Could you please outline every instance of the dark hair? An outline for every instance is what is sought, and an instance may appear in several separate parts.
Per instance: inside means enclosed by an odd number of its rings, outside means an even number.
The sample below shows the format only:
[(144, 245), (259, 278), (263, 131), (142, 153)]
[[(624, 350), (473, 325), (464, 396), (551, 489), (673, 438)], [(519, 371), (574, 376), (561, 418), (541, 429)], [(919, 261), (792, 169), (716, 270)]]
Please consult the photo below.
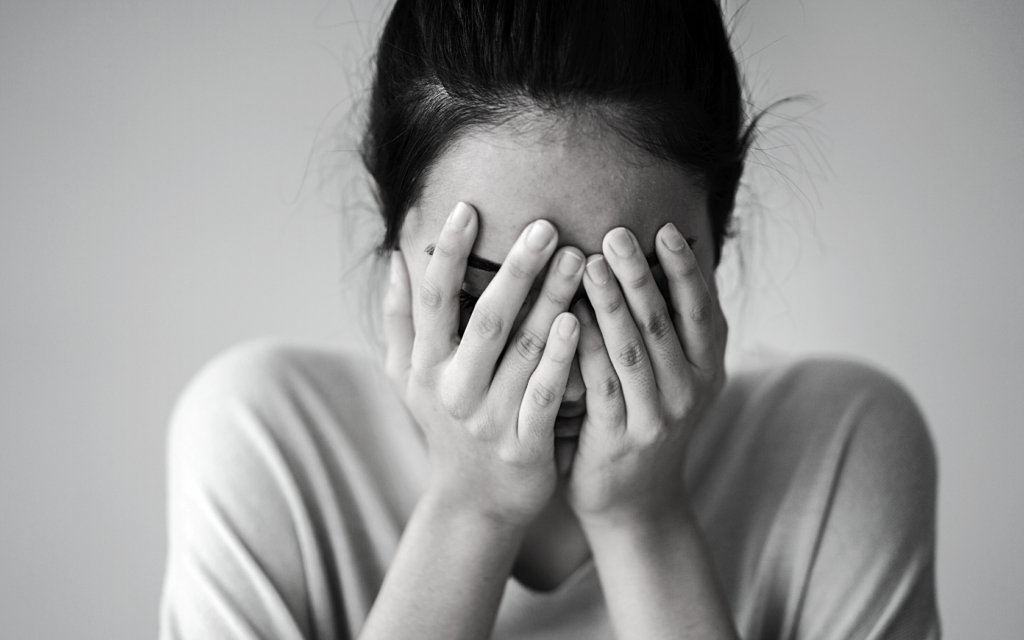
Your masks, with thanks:
[(559, 116), (582, 114), (595, 116), (646, 152), (686, 169), (705, 188), (717, 263), (730, 228), (735, 199), (753, 129), (746, 117), (739, 73), (718, 1), (712, 0), (397, 0), (380, 38), (362, 153), (363, 161), (375, 183), (375, 195), (386, 226), (380, 252), (394, 250), (407, 211), (417, 200), (431, 165), (469, 128), (498, 124), (532, 110)]

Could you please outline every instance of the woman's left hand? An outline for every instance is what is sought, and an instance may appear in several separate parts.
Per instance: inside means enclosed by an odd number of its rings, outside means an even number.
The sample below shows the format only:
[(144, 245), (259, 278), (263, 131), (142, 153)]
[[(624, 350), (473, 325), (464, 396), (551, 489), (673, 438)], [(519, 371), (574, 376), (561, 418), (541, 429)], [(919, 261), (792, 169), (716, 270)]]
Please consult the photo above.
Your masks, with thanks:
[(658, 287), (636, 238), (625, 228), (614, 229), (604, 237), (603, 254), (589, 257), (583, 282), (591, 304), (581, 300), (574, 309), (582, 324), (578, 348), (580, 368), (586, 387), (586, 411), (569, 478), (568, 499), (583, 526), (649, 521), (688, 506), (682, 472), (689, 436), (724, 383), (724, 354), (727, 326), (718, 301), (706, 285), (694, 253), (674, 225), (668, 224), (657, 233), (656, 254), (666, 276), (671, 309)]

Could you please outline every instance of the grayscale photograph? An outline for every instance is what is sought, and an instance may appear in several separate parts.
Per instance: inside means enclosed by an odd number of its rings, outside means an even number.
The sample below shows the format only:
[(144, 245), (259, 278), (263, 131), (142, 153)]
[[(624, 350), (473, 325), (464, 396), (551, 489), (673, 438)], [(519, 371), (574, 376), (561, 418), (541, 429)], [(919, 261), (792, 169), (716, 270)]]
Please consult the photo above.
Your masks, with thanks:
[(1024, 637), (1024, 427), (1024, 3), (1014, 0), (338, 0), (258, 1), (0, 0), (0, 640), (342, 640), (1009, 640)]

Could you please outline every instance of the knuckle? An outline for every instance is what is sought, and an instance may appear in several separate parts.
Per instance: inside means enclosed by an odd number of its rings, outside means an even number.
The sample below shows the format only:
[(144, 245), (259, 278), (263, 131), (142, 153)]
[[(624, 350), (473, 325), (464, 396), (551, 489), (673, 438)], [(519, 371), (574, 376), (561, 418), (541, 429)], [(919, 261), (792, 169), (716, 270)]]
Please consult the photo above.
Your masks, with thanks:
[(476, 439), (481, 442), (492, 443), (500, 442), (502, 439), (502, 425), (506, 424), (507, 418), (495, 411), (494, 406), (484, 407), (484, 410), (479, 412), (480, 416), (478, 419), (467, 421), (467, 431)]
[(649, 269), (644, 269), (640, 274), (633, 277), (626, 282), (627, 286), (632, 289), (642, 289), (647, 287), (652, 280), (652, 277)]
[(562, 394), (556, 389), (550, 385), (544, 382), (536, 381), (532, 386), (530, 392), (532, 401), (535, 406), (542, 409), (547, 408), (557, 401), (560, 401)]
[(588, 393), (592, 392), (596, 393), (599, 397), (606, 399), (612, 399), (617, 397), (621, 391), (621, 384), (617, 375), (610, 373), (599, 380), (593, 389), (587, 388)]
[(424, 388), (430, 386), (433, 381), (433, 370), (424, 366), (421, 357), (414, 351), (411, 361), (410, 376), (411, 380), (419, 386)]
[(693, 408), (693, 398), (692, 394), (686, 392), (669, 394), (666, 398), (665, 403), (667, 413), (675, 418), (679, 418), (688, 414)]
[(666, 313), (658, 312), (646, 317), (642, 323), (642, 328), (645, 333), (656, 341), (662, 341), (674, 333), (675, 328), (669, 316)]
[(602, 335), (597, 331), (586, 340), (581, 340), (578, 349), (585, 355), (595, 355), (605, 350), (606, 346)]
[(421, 285), (419, 291), (419, 299), (423, 308), (430, 311), (434, 311), (438, 310), (443, 306), (444, 300), (444, 295), (438, 286), (426, 279)]
[(500, 462), (505, 465), (512, 466), (521, 466), (524, 462), (523, 451), (516, 445), (510, 443), (506, 443), (497, 447), (495, 454)]
[(617, 313), (623, 308), (624, 300), (620, 295), (615, 295), (609, 297), (609, 298), (600, 302), (600, 308), (605, 314), (610, 315)]
[(547, 351), (547, 358), (550, 362), (559, 366), (560, 367), (570, 364), (575, 356), (575, 352), (562, 348), (552, 349)]
[(533, 361), (538, 360), (545, 348), (546, 344), (546, 340), (539, 334), (529, 329), (524, 327), (514, 342), (517, 351), (526, 361)]
[(457, 246), (449, 236), (443, 235), (442, 236), (434, 247), (433, 257), (448, 260), (457, 258), (459, 253)]
[(713, 317), (713, 306), (712, 301), (709, 295), (701, 295), (698, 299), (694, 300), (689, 310), (690, 317), (695, 323), (703, 325), (709, 323)]
[(571, 297), (562, 292), (545, 289), (542, 293), (544, 299), (553, 305), (559, 308), (566, 308), (571, 300)]
[(474, 439), (478, 441), (488, 441), (492, 433), (492, 430), (489, 422), (481, 420), (479, 421), (470, 421), (465, 424), (465, 432)]
[(642, 344), (636, 340), (631, 340), (617, 352), (617, 357), (619, 364), (629, 371), (633, 371), (640, 368), (644, 363), (646, 359), (646, 352)]
[(477, 304), (473, 312), (471, 319), (471, 324), (478, 336), (486, 340), (496, 340), (502, 335), (504, 327), (504, 319), (488, 307)]
[(528, 265), (524, 263), (523, 259), (518, 255), (507, 260), (504, 266), (510, 276), (518, 280), (533, 281), (534, 275)]
[(699, 265), (694, 257), (688, 259), (684, 259), (678, 268), (678, 273), (684, 278), (690, 278), (695, 276), (700, 273)]
[(609, 447), (607, 454), (610, 463), (619, 463), (628, 460), (631, 456), (635, 455), (635, 444), (631, 438), (622, 438)]
[(666, 441), (667, 434), (663, 425), (647, 429), (638, 429), (633, 435), (634, 444), (642, 449), (651, 450), (656, 449)]
[(461, 394), (448, 391), (444, 391), (442, 386), (440, 402), (445, 411), (452, 417), (458, 420), (464, 420), (472, 414), (472, 407), (470, 402)]

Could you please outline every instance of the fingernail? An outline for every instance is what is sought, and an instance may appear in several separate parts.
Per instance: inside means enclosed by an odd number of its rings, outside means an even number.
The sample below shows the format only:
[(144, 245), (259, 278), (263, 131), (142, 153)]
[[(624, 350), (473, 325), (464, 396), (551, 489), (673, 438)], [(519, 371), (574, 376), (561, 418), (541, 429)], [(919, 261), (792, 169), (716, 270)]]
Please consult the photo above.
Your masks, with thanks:
[(614, 253), (621, 258), (625, 258), (631, 255), (634, 251), (634, 244), (628, 231), (623, 228), (619, 228), (610, 232), (608, 236), (609, 243)]
[(570, 338), (576, 329), (578, 323), (576, 318), (570, 314), (565, 314), (560, 317), (558, 321), (559, 324), (557, 330), (559, 337), (566, 339)]
[(586, 270), (590, 278), (597, 284), (605, 284), (610, 278), (610, 274), (605, 259), (599, 255), (595, 255), (588, 259)]
[(574, 312), (581, 324), (590, 325), (594, 322), (594, 317), (587, 302), (581, 299), (574, 307)]
[(674, 224), (669, 223), (665, 226), (666, 232), (663, 236), (663, 241), (666, 247), (672, 251), (678, 252), (682, 250), (685, 242), (682, 236)]
[(565, 276), (572, 276), (576, 274), (582, 265), (582, 259), (576, 254), (570, 251), (566, 251), (560, 256), (558, 264), (558, 273)]
[(532, 250), (543, 250), (554, 236), (554, 229), (552, 225), (546, 221), (542, 220), (537, 220), (530, 225), (525, 238), (527, 244)]
[(457, 230), (462, 230), (469, 224), (471, 217), (471, 212), (469, 206), (462, 202), (459, 202), (455, 207), (449, 216), (448, 223), (451, 228)]

